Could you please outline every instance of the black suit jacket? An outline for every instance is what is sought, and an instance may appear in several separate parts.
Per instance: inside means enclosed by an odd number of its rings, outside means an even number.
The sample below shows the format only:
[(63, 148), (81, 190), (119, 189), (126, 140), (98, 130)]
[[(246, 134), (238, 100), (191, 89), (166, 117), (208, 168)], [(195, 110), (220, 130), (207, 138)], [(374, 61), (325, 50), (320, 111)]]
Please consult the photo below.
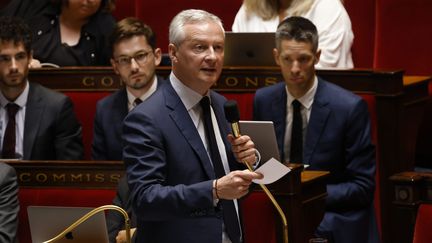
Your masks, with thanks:
[(18, 214), (19, 210), (18, 193), (18, 187), (16, 174), (14, 168), (4, 163), (0, 163), (0, 242), (5, 243), (11, 243), (15, 242), (16, 235), (18, 224)]
[(26, 106), (24, 128), (23, 160), (83, 160), (82, 128), (77, 119), (73, 109), (73, 104), (69, 97), (46, 88), (38, 84), (29, 82), (30, 87)]

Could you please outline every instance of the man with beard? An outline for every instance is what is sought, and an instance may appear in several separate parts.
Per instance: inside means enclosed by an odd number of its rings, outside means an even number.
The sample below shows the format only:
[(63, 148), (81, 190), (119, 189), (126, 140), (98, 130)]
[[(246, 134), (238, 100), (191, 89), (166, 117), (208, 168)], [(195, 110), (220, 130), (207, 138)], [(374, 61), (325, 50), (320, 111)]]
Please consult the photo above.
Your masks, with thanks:
[[(122, 151), (123, 147), (121, 141), (123, 118), (137, 105), (151, 96), (164, 81), (155, 75), (155, 70), (161, 61), (161, 49), (156, 47), (156, 38), (154, 33), (151, 28), (138, 19), (129, 17), (118, 22), (111, 37), (110, 42), (112, 53), (111, 63), (116, 74), (119, 75), (125, 87), (106, 97), (98, 102), (94, 124), (94, 132), (92, 148), (92, 158), (95, 160), (122, 160)], [(123, 216), (116, 212), (109, 212), (107, 222), (110, 242), (121, 241), (125, 236)], [(117, 191), (117, 196), (112, 203), (123, 208), (128, 212), (131, 219), (131, 226), (135, 226), (135, 216), (132, 212), (129, 199), (129, 192), (125, 176), (120, 180)]]
[(116, 74), (119, 75), (125, 87), (99, 101), (97, 104), (96, 114), (94, 122), (94, 134), (92, 146), (92, 158), (95, 160), (122, 160), (121, 128), (123, 120), (129, 112), (137, 105), (148, 98), (164, 82), (161, 78), (156, 76), (155, 70), (161, 61), (161, 49), (156, 47), (156, 38), (154, 33), (151, 28), (143, 23), (138, 19), (129, 17), (118, 22), (110, 39), (112, 50), (111, 64)]
[(83, 158), (83, 149), (81, 127), (74, 113), (72, 101), (66, 96), (43, 87), (38, 84), (29, 82), (28, 78), (29, 64), (32, 60), (31, 35), (28, 26), (20, 19), (9, 17), (0, 17), (0, 24), (0, 130), (2, 154), (0, 158), (7, 159), (42, 160), (79, 160)]

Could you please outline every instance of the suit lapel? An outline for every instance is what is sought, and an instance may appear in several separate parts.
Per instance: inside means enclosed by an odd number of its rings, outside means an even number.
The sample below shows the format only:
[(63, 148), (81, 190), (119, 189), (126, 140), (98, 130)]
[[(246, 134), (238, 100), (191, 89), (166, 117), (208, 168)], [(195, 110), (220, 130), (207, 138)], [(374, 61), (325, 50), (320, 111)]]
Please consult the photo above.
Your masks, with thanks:
[(164, 89), (163, 89), (166, 102), (166, 106), (171, 110), (170, 114), (169, 114), (173, 121), (179, 129), (189, 144), (195, 152), (199, 158), (206, 174), (207, 174), (208, 178), (216, 178), (209, 158), (207, 152), (196, 128), (188, 112), (182, 103), (180, 98), (172, 87), (170, 83), (167, 83)]
[(327, 121), (331, 111), (327, 106), (328, 102), (325, 92), (325, 83), (322, 82), (322, 80), (319, 80), (317, 89), (312, 107), (311, 113), (306, 135), (304, 153), (304, 163), (309, 164), (311, 163), (310, 159), (312, 156), (326, 126)]
[(126, 88), (123, 88), (118, 94), (118, 95), (115, 100), (114, 107), (114, 111), (112, 111), (113, 116), (112, 117), (115, 128), (114, 131), (116, 133), (116, 137), (121, 138), (122, 129), (123, 121), (126, 116), (128, 113), (128, 102)]
[(280, 153), (280, 157), (283, 163), (284, 159), (284, 139), (286, 127), (286, 109), (287, 97), (285, 88), (285, 84), (280, 86), (282, 87), (275, 96), (272, 103), (272, 119), (274, 122), (275, 131), (278, 136), (277, 137), (277, 141)]
[(36, 85), (29, 83), (29, 92), (27, 101), (26, 106), (24, 126), (24, 132), (23, 159), (27, 160), (31, 159), (31, 153), (32, 149), (35, 139), (36, 135), (38, 132), (42, 115), (43, 117), (44, 106), (42, 102), (42, 98), (39, 92), (38, 93), (39, 87)]

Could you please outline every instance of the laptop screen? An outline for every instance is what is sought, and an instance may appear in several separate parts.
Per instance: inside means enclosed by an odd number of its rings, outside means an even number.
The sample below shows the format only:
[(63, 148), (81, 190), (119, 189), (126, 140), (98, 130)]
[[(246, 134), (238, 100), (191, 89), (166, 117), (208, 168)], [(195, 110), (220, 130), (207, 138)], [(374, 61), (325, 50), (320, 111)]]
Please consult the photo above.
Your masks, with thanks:
[(273, 55), (273, 50), (275, 46), (275, 32), (225, 32), (225, 41), (224, 66), (276, 66)]
[[(55, 237), (80, 218), (93, 209), (94, 208), (72, 207), (37, 206), (30, 206), (27, 208), (32, 241), (34, 243), (40, 243), (51, 239)], [(84, 243), (93, 242), (108, 243), (108, 236), (104, 212), (99, 212), (91, 217), (71, 231), (67, 233), (65, 237), (64, 237), (55, 243)]]

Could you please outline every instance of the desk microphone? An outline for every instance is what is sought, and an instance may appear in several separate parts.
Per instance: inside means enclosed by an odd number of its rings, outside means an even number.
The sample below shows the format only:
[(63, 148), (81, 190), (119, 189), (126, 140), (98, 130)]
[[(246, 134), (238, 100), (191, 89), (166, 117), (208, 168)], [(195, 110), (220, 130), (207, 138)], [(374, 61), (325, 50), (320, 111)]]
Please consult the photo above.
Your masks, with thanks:
[[(240, 118), (236, 100), (229, 100), (225, 102), (224, 107), (225, 116), (228, 122), (231, 123), (231, 126), (234, 137), (238, 138), (241, 136), (239, 122)], [(286, 217), (283, 211), (280, 206), (275, 199), (266, 186), (262, 184), (259, 184), (262, 189), (271, 201), (278, 212), (281, 218), (283, 227), (283, 242), (288, 243), (288, 226)], [(249, 171), (253, 171), (253, 168), (246, 162), (242, 162), (248, 167)]]

